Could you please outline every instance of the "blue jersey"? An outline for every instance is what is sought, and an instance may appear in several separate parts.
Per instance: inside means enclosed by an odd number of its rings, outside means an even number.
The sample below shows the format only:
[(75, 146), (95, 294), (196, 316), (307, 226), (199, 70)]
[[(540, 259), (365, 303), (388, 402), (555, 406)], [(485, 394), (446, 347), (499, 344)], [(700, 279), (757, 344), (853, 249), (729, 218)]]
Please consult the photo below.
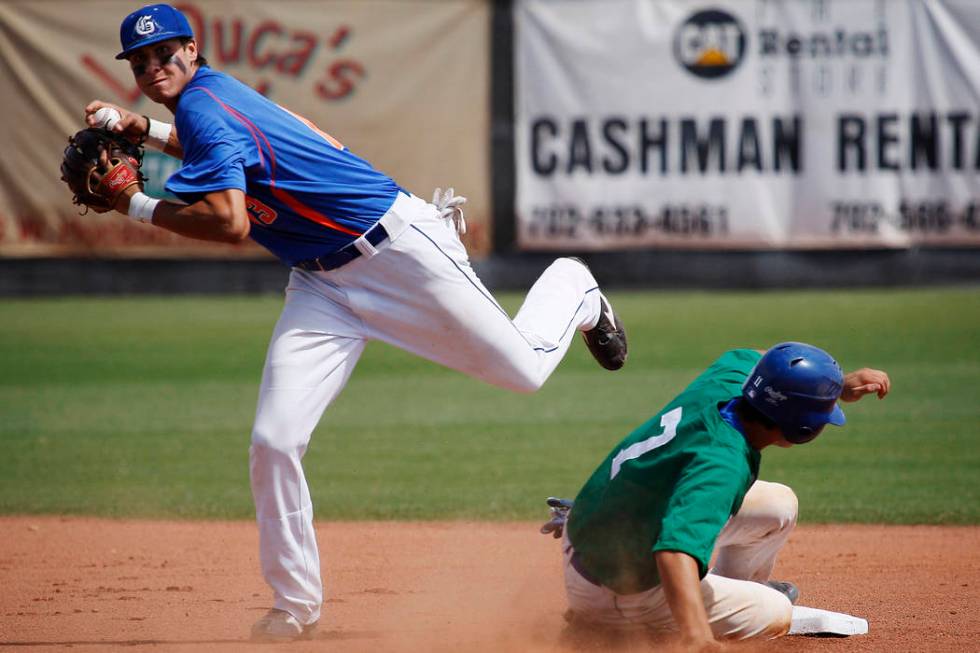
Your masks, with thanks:
[(339, 250), (372, 227), (390, 207), (401, 189), (395, 182), (303, 118), (290, 112), (228, 75), (203, 66), (181, 93), (175, 114), (176, 129), (184, 152), (183, 166), (169, 178), (165, 188), (188, 204), (201, 200), (206, 193), (230, 189), (241, 189), (246, 195), (252, 238), (289, 265)]

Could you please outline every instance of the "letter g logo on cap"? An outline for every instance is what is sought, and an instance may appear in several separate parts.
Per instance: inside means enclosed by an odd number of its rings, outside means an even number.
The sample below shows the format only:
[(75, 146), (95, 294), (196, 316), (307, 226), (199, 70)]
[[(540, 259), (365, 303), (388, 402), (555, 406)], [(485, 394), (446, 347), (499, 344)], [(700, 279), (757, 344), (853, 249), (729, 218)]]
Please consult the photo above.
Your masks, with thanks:
[(153, 33), (158, 28), (151, 15), (145, 15), (140, 17), (136, 24), (135, 29), (136, 33), (142, 36), (145, 36)]

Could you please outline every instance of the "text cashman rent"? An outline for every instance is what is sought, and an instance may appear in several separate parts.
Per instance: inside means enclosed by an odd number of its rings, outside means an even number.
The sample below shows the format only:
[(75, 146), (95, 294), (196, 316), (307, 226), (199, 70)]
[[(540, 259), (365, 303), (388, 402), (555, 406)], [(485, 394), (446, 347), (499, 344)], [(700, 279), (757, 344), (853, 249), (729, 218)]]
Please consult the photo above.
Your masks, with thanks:
[[(601, 173), (613, 175), (628, 173), (672, 175), (753, 171), (766, 173), (797, 174), (803, 172), (805, 121), (801, 113), (784, 116), (758, 117), (629, 117), (619, 116), (563, 118), (536, 116), (529, 122), (529, 142), (532, 170), (541, 177)], [(805, 141), (815, 147), (833, 146), (837, 173), (883, 170), (941, 171), (960, 170), (980, 170), (980, 130), (976, 113), (957, 110), (944, 112), (898, 113), (837, 113), (829, 130)]]

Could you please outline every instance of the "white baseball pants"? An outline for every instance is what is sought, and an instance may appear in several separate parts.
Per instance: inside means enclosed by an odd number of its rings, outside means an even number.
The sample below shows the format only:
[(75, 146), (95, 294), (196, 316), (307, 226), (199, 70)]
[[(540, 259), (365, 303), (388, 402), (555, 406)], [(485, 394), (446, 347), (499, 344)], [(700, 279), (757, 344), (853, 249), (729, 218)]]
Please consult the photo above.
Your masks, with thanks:
[[(748, 492), (738, 513), (729, 520), (716, 541), (714, 554), (715, 566), (701, 581), (701, 589), (711, 627), (717, 638), (736, 640), (755, 638), (771, 639), (785, 635), (791, 624), (792, 605), (785, 595), (761, 583), (769, 579), (779, 550), (783, 547), (796, 523), (798, 508), (796, 496), (788, 486), (757, 480)], [(570, 563), (573, 550), (566, 537), (564, 541), (564, 575), (569, 606), (579, 617), (603, 626), (626, 629), (677, 630), (662, 585), (637, 594), (621, 595), (585, 580)]]
[(313, 527), (313, 509), (301, 462), (312, 433), (326, 407), (340, 394), (368, 340), (381, 340), (486, 382), (518, 392), (532, 392), (542, 385), (563, 357), (576, 333), (596, 326), (601, 308), (596, 281), (584, 265), (569, 259), (557, 259), (533, 285), (515, 319), (511, 320), (475, 275), (456, 232), (431, 205), (418, 198), (401, 195), (381, 221), (391, 236), (376, 248), (362, 241), (358, 247), (364, 254), (345, 266), (324, 273), (292, 269), (284, 309), (273, 333), (264, 368), (250, 450), (250, 477), (260, 536), (260, 561), (265, 579), (275, 592), (275, 607), (289, 612), (304, 625), (318, 621), (323, 596), (318, 553)]

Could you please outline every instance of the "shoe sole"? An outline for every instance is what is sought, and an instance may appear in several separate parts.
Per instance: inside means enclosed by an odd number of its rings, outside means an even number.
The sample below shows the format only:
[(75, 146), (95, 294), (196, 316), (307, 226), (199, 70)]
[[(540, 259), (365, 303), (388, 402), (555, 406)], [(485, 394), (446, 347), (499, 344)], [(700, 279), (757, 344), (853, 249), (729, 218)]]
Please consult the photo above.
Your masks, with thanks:
[[(618, 315), (614, 310), (608, 300), (600, 293), (601, 310), (605, 313), (607, 309), (611, 317), (607, 318), (617, 327), (611, 336), (621, 338), (623, 351), (622, 360), (618, 360), (608, 356), (604, 345), (598, 342), (599, 335), (590, 335), (595, 333), (595, 328), (587, 332), (582, 332), (582, 336), (591, 354), (603, 368), (612, 371), (620, 370), (624, 365), (628, 357), (627, 335)], [(574, 261), (587, 269), (591, 273), (591, 269), (581, 258), (574, 256), (564, 257)], [(601, 313), (600, 320), (604, 317)]]
[(792, 605), (796, 605), (799, 599), (800, 593), (798, 587), (793, 583), (786, 581), (767, 581), (765, 585), (779, 592), (788, 598)]
[[(602, 333), (598, 333), (598, 326), (590, 331), (581, 333), (590, 352), (599, 364), (604, 368), (611, 371), (619, 370), (624, 366), (628, 356), (627, 338), (625, 329), (622, 325), (617, 314), (606, 299), (602, 297), (603, 314), (607, 311), (611, 317), (600, 316), (600, 322), (604, 318), (611, 321), (616, 327), (614, 331)], [(621, 341), (622, 353), (621, 359), (618, 355), (610, 355), (608, 342), (604, 344), (598, 341), (603, 335)], [(621, 346), (617, 345), (617, 349)]]
[(310, 627), (304, 627), (303, 631), (298, 634), (291, 636), (276, 636), (268, 634), (257, 635), (253, 633), (250, 639), (251, 642), (262, 643), (285, 643), (289, 642), (310, 640), (314, 638), (316, 627), (311, 625)]

